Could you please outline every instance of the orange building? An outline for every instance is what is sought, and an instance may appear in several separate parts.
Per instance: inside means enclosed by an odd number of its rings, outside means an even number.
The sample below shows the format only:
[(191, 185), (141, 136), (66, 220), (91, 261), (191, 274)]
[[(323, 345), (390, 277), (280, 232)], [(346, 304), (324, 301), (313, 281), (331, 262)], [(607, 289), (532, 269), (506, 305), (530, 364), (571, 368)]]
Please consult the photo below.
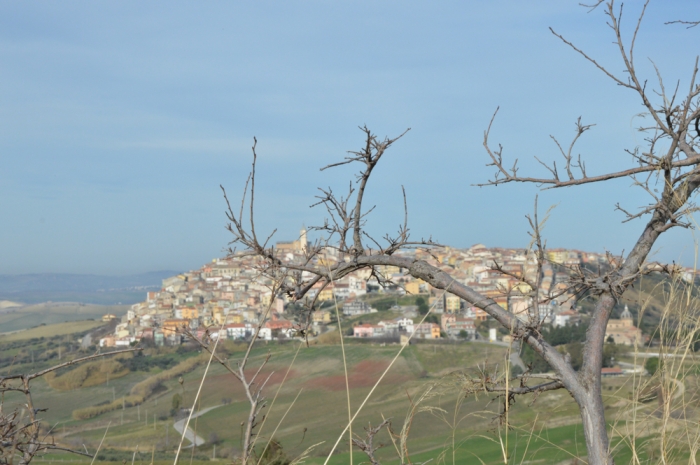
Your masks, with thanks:
[(162, 327), (162, 331), (165, 337), (167, 337), (178, 332), (181, 328), (186, 327), (188, 322), (184, 319), (168, 319), (163, 321)]

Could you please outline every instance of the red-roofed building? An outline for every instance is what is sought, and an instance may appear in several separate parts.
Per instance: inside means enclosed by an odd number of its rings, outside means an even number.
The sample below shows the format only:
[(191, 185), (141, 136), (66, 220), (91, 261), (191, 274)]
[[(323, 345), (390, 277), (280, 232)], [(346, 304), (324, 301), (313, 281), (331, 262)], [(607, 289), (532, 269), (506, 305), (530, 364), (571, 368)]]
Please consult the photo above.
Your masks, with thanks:
[(624, 374), (621, 368), (619, 367), (612, 367), (608, 368), (602, 368), (601, 371), (601, 376), (604, 377), (612, 377), (621, 376)]
[(360, 324), (353, 327), (353, 337), (362, 337), (369, 338), (374, 337), (375, 333), (375, 329), (378, 325), (366, 324)]

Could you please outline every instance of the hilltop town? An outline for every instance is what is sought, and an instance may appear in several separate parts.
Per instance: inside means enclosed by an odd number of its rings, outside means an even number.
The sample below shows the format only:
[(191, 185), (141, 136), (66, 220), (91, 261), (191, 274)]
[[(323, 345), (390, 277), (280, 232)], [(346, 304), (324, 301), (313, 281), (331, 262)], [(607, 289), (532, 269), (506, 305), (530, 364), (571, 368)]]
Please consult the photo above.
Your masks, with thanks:
[[(381, 285), (367, 270), (353, 272), (325, 287), (316, 285), (307, 296), (317, 299), (318, 308), (307, 323), (300, 323), (291, 303), (283, 295), (272, 295), (272, 280), (259, 272), (259, 258), (243, 253), (238, 253), (206, 264), (199, 269), (164, 279), (161, 290), (147, 293), (146, 300), (133, 306), (116, 326), (114, 332), (99, 341), (102, 347), (127, 346), (149, 339), (154, 345), (174, 345), (182, 343), (184, 329), (200, 337), (247, 340), (257, 333), (259, 339), (293, 338), (309, 325), (314, 335), (324, 333), (339, 317), (349, 318), (378, 312), (371, 305), (371, 297), (379, 295), (421, 295), (420, 305), (397, 306), (387, 319), (372, 323), (354, 322), (350, 335), (359, 338), (383, 338), (389, 340), (408, 337), (430, 339), (449, 338), (473, 339), (478, 337), (477, 326), (489, 318), (486, 313), (455, 296), (437, 290), (394, 267), (379, 267), (376, 273), (383, 277)], [(532, 318), (533, 311), (547, 324), (562, 326), (578, 324), (581, 317), (575, 296), (566, 291), (569, 272), (577, 267), (597, 267), (609, 264), (607, 255), (572, 250), (556, 249), (548, 250), (546, 260), (539, 266), (535, 255), (524, 249), (489, 248), (479, 244), (466, 249), (442, 248), (429, 251), (417, 250), (398, 252), (434, 263), (458, 280), (490, 298), (522, 319)], [(608, 326), (609, 337), (617, 343), (628, 344), (643, 342), (641, 331), (634, 326), (630, 312), (626, 311), (620, 320), (611, 320)], [(276, 243), (276, 251), (284, 263), (302, 258), (307, 245), (306, 231), (302, 230), (297, 241)], [(539, 296), (557, 296), (534, 308), (529, 287), (519, 276), (540, 284)], [(334, 249), (328, 249), (314, 258), (319, 264), (334, 265), (339, 259)], [(423, 319), (428, 310), (431, 318)], [(107, 321), (115, 316), (105, 315)]]

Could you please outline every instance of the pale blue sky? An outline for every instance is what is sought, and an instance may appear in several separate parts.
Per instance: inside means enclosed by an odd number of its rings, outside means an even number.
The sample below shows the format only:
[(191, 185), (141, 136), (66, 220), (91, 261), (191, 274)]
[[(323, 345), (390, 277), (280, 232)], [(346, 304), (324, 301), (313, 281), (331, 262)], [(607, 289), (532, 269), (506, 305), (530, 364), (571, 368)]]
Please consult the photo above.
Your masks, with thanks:
[[(461, 248), (480, 242), (490, 246), (524, 246), (528, 243), (526, 215), (532, 208), (536, 186), (472, 187), (492, 174), (481, 144), (484, 130), (496, 106), (502, 107), (491, 137), (504, 145), (506, 158), (519, 157), (523, 172), (543, 175), (532, 156), (550, 160), (558, 156), (549, 134), (569, 142), (577, 116), (597, 125), (578, 147), (587, 160), (589, 174), (625, 167), (630, 162), (623, 150), (643, 143), (633, 116), (643, 110), (630, 92), (619, 88), (554, 37), (547, 28), (552, 26), (618, 73), (622, 68), (601, 10), (588, 14), (576, 1), (495, 1), (403, 1), (175, 2), (0, 2), (0, 273), (61, 272), (121, 274), (161, 269), (191, 269), (221, 254), (228, 241), (220, 183), (237, 200), (248, 170), (253, 136), (259, 138), (258, 224), (262, 234), (278, 227), (278, 240), (294, 238), (302, 224), (318, 224), (322, 211), (308, 210), (318, 185), (344, 189), (351, 173), (348, 169), (320, 173), (318, 168), (361, 146), (363, 137), (356, 127), (366, 123), (376, 134), (393, 136), (411, 126), (409, 134), (390, 151), (370, 182), (370, 201), (380, 205), (370, 218), (372, 232), (394, 231), (402, 219), (400, 185), (406, 186), (412, 231)], [(540, 193), (540, 206), (558, 205), (545, 231), (550, 246), (617, 252), (630, 249), (644, 223), (622, 224), (616, 201), (631, 209), (648, 201), (624, 179), (604, 185)], [(700, 30), (662, 24), (673, 19), (700, 19), (700, 2), (655, 0), (643, 25), (637, 51), (640, 71), (652, 81), (647, 56), (658, 64), (667, 80), (687, 84), (700, 39)], [(658, 258), (692, 263), (694, 244), (692, 232), (676, 231), (659, 243)], [(641, 1), (626, 2), (625, 30), (629, 32)]]

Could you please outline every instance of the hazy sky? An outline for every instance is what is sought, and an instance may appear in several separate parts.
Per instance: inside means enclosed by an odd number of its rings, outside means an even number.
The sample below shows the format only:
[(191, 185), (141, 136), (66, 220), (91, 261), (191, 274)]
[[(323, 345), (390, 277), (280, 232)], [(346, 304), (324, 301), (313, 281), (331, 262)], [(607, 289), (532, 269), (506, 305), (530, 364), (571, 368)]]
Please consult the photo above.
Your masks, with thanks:
[[(618, 87), (549, 32), (550, 25), (618, 74), (623, 70), (602, 10), (589, 13), (573, 1), (446, 1), (126, 2), (0, 2), (0, 274), (42, 272), (122, 274), (162, 269), (192, 269), (221, 254), (228, 241), (220, 183), (237, 201), (250, 166), (253, 136), (258, 137), (258, 226), (261, 234), (278, 227), (277, 240), (294, 239), (302, 225), (320, 224), (323, 211), (309, 208), (318, 185), (344, 191), (353, 171), (318, 172), (320, 167), (363, 145), (358, 125), (367, 124), (376, 134), (394, 136), (410, 126), (411, 131), (388, 153), (370, 183), (369, 201), (379, 205), (369, 218), (372, 233), (394, 231), (402, 220), (401, 184), (406, 188), (413, 236), (429, 236), (457, 247), (475, 245), (524, 247), (528, 242), (525, 214), (532, 210), (536, 186), (473, 187), (493, 174), (482, 146), (483, 131), (497, 106), (501, 107), (491, 135), (509, 160), (518, 157), (523, 174), (545, 175), (532, 158), (557, 159), (550, 133), (569, 143), (577, 116), (597, 125), (578, 145), (591, 174), (627, 167), (631, 161), (624, 151), (644, 143), (635, 115), (643, 110), (631, 92)], [(605, 184), (539, 193), (541, 209), (557, 204), (545, 231), (549, 246), (618, 253), (630, 249), (645, 223), (641, 220), (622, 225), (616, 202), (631, 210), (649, 201), (628, 179)], [(685, 90), (700, 40), (700, 30), (662, 24), (673, 19), (700, 19), (700, 2), (654, 0), (642, 25), (636, 55), (643, 77), (654, 80), (648, 57), (658, 65), (668, 83), (680, 79)], [(657, 259), (693, 262), (694, 235), (684, 230), (671, 232), (659, 243)], [(628, 0), (622, 26), (629, 35), (642, 2)]]

